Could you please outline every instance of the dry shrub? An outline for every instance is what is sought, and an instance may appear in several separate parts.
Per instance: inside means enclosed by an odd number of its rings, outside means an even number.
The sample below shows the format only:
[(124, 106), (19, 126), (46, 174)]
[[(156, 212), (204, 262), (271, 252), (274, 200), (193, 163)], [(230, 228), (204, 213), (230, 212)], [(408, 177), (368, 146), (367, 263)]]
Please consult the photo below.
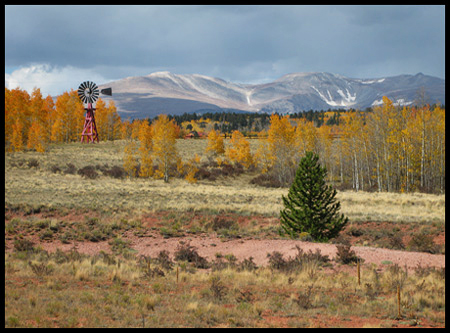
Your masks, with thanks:
[(282, 185), (278, 179), (276, 176), (275, 178), (272, 174), (266, 173), (257, 176), (250, 181), (251, 184), (253, 184), (265, 187), (270, 187), (277, 188), (282, 187)]
[(211, 223), (211, 228), (215, 231), (217, 231), (221, 229), (229, 229), (236, 226), (237, 225), (235, 220), (229, 219), (219, 218), (221, 217), (216, 216)]
[(28, 263), (34, 273), (38, 276), (45, 276), (49, 275), (53, 272), (53, 268), (51, 265), (47, 265), (44, 263), (39, 263), (33, 264), (30, 260)]
[(14, 241), (14, 250), (20, 252), (25, 251), (23, 252), (34, 251), (34, 246), (35, 244), (30, 240), (25, 238), (21, 239), (19, 238)]
[(68, 174), (75, 174), (77, 172), (77, 168), (71, 163), (67, 163), (65, 172), (63, 173)]
[(199, 180), (207, 179), (208, 180), (214, 181), (216, 180), (216, 176), (214, 175), (204, 167), (200, 167), (197, 172), (196, 172), (194, 177)]
[(106, 163), (103, 165), (98, 164), (95, 166), (96, 170), (98, 170), (104, 173), (109, 169), (109, 167), (107, 163)]
[(306, 267), (307, 267), (309, 263), (315, 263), (322, 266), (326, 264), (330, 261), (329, 257), (326, 255), (322, 255), (320, 250), (318, 249), (314, 252), (311, 250), (304, 252), (298, 245), (296, 246), (297, 252), (296, 257), (292, 258), (284, 259), (282, 253), (275, 251), (270, 254), (268, 252), (267, 256), (269, 259), (269, 267), (278, 270), (288, 272), (295, 270), (301, 270)]
[(37, 168), (39, 167), (39, 163), (38, 160), (34, 159), (30, 159), (28, 162), (28, 167), (31, 168)]
[(126, 173), (123, 167), (118, 166), (114, 166), (109, 169), (109, 170), (107, 169), (103, 171), (103, 174), (117, 179), (121, 179), (125, 177), (126, 175)]
[(353, 251), (355, 250), (351, 250), (351, 245), (347, 244), (338, 244), (336, 245), (337, 249), (336, 261), (345, 264), (355, 263), (359, 260), (363, 260), (358, 257), (357, 257), (355, 252)]
[(86, 166), (78, 170), (78, 174), (83, 177), (85, 178), (92, 179), (96, 179), (98, 176), (98, 174), (93, 166), (89, 165), (90, 166)]
[(228, 289), (221, 281), (219, 276), (213, 276), (211, 279), (211, 283), (210, 290), (212, 291), (214, 298), (219, 299), (217, 300), (222, 300), (226, 294), (228, 290)]
[(167, 250), (163, 250), (161, 251), (160, 251), (156, 259), (156, 260), (161, 267), (167, 270), (170, 270), (174, 264), (170, 258), (169, 253)]
[(50, 169), (52, 171), (50, 172), (56, 173), (60, 173), (61, 171), (61, 169), (56, 165), (52, 165)]
[(413, 251), (426, 252), (433, 254), (437, 253), (439, 252), (439, 248), (440, 247), (435, 244), (432, 236), (424, 233), (420, 233), (418, 234), (414, 234), (408, 244), (408, 248)]
[(174, 255), (174, 259), (178, 261), (185, 261), (193, 263), (196, 268), (207, 268), (210, 266), (205, 258), (200, 256), (195, 248), (196, 247), (191, 246), (189, 242), (185, 243), (180, 242), (178, 245)]

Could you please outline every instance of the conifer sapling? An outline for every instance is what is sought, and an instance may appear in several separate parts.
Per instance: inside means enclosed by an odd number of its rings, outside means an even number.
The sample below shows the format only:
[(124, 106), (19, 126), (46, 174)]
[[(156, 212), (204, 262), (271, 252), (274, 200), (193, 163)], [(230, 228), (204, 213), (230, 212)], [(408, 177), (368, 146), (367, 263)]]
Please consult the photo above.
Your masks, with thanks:
[(315, 154), (311, 152), (306, 152), (305, 157), (302, 158), (297, 169), (295, 178), (288, 193), (287, 197), (283, 196), (284, 209), (280, 211), (280, 222), (283, 231), (293, 238), (297, 238), (300, 233), (308, 233), (315, 241), (324, 242), (332, 238), (336, 237), (348, 222), (348, 218), (338, 212), (340, 208), (340, 204), (335, 198), (336, 194), (336, 190), (325, 184), (325, 178), (327, 173), (326, 168), (321, 166), (318, 162), (319, 157)]

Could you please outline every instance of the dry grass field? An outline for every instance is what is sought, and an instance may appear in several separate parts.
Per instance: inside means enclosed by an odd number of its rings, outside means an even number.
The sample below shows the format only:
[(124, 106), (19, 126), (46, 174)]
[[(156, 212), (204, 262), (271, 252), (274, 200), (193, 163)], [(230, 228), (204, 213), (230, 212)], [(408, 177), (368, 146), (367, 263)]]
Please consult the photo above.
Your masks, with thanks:
[[(97, 166), (107, 165), (111, 167), (115, 165), (122, 166), (124, 142), (102, 142), (97, 145), (67, 144), (51, 147), (49, 153), (43, 155), (31, 152), (23, 153), (7, 154), (5, 160), (5, 186), (6, 202), (13, 205), (22, 204), (37, 206), (102, 209), (106, 211), (132, 211), (137, 213), (161, 210), (235, 212), (242, 214), (257, 214), (277, 216), (282, 206), (281, 196), (287, 193), (288, 188), (267, 188), (250, 184), (250, 180), (258, 174), (246, 173), (236, 176), (219, 178), (215, 182), (204, 180), (192, 185), (182, 179), (173, 179), (167, 184), (160, 180), (146, 179), (117, 179), (102, 175), (96, 179), (85, 179), (77, 174), (53, 173), (50, 167), (57, 166), (63, 171), (67, 163), (71, 163), (78, 169), (88, 165)], [(407, 194), (342, 191), (336, 196), (341, 203), (342, 211), (352, 221), (426, 222), (433, 223), (443, 223), (445, 219), (445, 195), (437, 195), (417, 193)], [(206, 140), (179, 140), (177, 144), (181, 156), (186, 160), (197, 154), (202, 155), (206, 146)], [(38, 162), (37, 168), (27, 166), (32, 159)]]
[[(267, 188), (249, 183), (257, 172), (245, 172), (237, 176), (220, 176), (214, 181), (203, 179), (192, 185), (183, 179), (171, 178), (169, 183), (152, 179), (117, 179), (102, 172), (116, 166), (121, 166), (125, 141), (115, 141), (90, 145), (74, 144), (52, 145), (47, 153), (24, 152), (5, 155), (5, 327), (380, 327), (445, 327), (445, 264), (428, 267), (425, 261), (413, 268), (388, 260), (377, 263), (368, 260), (361, 262), (361, 278), (358, 284), (357, 265), (351, 253), (339, 252), (331, 257), (319, 252), (297, 252), (293, 246), (288, 255), (261, 247), (262, 253), (244, 252), (237, 257), (231, 253), (232, 245), (261, 241), (288, 242), (277, 233), (279, 212), (282, 207), (281, 195), (286, 194), (288, 188)], [(339, 239), (360, 247), (356, 254), (373, 253), (378, 248), (397, 250), (396, 254), (408, 253), (412, 256), (432, 256), (440, 262), (445, 260), (445, 195), (353, 192), (338, 191), (343, 213), (351, 220)], [(176, 146), (184, 161), (204, 153), (206, 140), (179, 140)], [(99, 176), (95, 179), (84, 178), (75, 171), (93, 165)], [(221, 252), (225, 247), (231, 252)]]

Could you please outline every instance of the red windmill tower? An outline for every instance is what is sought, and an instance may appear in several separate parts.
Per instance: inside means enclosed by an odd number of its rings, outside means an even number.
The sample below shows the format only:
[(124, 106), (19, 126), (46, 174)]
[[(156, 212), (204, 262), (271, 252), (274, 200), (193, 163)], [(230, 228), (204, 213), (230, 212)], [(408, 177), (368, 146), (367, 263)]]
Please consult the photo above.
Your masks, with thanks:
[[(97, 86), (94, 82), (86, 81), (81, 84), (78, 89), (78, 94), (83, 103), (87, 104), (85, 120), (81, 137), (82, 144), (86, 138), (86, 143), (94, 143), (95, 141), (99, 142), (98, 134), (95, 121), (94, 113), (95, 109), (92, 105), (97, 99), (99, 95), (99, 90)], [(112, 88), (101, 89), (101, 93), (107, 95), (112, 96)]]

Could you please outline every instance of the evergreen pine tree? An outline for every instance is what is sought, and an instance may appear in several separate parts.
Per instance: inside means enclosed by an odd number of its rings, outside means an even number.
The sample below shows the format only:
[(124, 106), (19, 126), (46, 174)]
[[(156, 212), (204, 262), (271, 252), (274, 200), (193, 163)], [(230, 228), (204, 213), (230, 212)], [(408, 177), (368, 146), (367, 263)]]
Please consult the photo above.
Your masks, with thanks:
[(340, 208), (340, 204), (335, 198), (336, 190), (325, 184), (325, 179), (327, 172), (325, 167), (321, 167), (318, 161), (319, 157), (311, 152), (306, 152), (305, 156), (300, 161), (293, 184), (289, 190), (287, 197), (282, 196), (283, 203), (285, 208), (280, 211), (280, 220), (282, 229), (294, 239), (301, 233), (306, 232), (316, 241), (324, 242), (337, 236), (344, 226), (348, 223), (348, 219), (342, 214), (337, 214)]

